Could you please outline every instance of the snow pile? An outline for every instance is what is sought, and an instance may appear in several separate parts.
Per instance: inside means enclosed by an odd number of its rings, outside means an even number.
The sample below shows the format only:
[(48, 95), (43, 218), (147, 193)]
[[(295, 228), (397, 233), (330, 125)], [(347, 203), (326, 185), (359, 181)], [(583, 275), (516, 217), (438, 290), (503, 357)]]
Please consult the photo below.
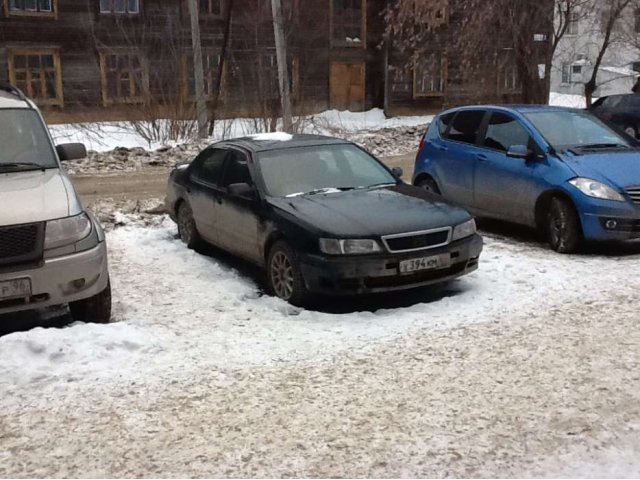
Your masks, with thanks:
[[(582, 95), (568, 94), (564, 94), (552, 92), (550, 95), (550, 100), (549, 104), (553, 106), (565, 107), (574, 108), (586, 108), (586, 98)], [(594, 98), (593, 101), (597, 100), (597, 98)]]
[[(355, 112), (331, 110), (318, 114), (296, 119), (296, 129), (301, 133), (309, 133), (344, 136), (366, 130), (395, 129), (405, 127), (413, 127), (428, 124), (433, 119), (433, 115), (415, 116), (400, 116), (387, 119), (381, 109), (374, 109), (364, 112)], [(176, 142), (166, 142), (166, 144), (150, 143), (137, 133), (129, 124), (121, 122), (104, 122), (102, 123), (64, 124), (50, 126), (51, 133), (57, 143), (70, 142), (84, 143), (88, 149), (98, 152), (108, 152), (121, 148), (141, 148), (153, 150), (164, 147), (177, 147)], [(208, 138), (208, 143), (225, 139), (234, 138), (264, 133), (265, 128), (264, 121), (250, 117), (216, 121), (212, 137)], [(277, 127), (281, 129), (281, 120)]]

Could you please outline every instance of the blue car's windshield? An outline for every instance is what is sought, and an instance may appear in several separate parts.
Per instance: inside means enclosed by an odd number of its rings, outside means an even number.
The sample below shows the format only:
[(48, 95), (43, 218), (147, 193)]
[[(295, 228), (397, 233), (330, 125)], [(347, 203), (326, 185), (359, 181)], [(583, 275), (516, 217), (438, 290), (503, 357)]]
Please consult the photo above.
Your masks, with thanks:
[(591, 114), (586, 112), (568, 110), (564, 111), (545, 111), (525, 113), (526, 117), (554, 149), (561, 151), (573, 148), (608, 147), (630, 148), (631, 146), (628, 140), (607, 126)]

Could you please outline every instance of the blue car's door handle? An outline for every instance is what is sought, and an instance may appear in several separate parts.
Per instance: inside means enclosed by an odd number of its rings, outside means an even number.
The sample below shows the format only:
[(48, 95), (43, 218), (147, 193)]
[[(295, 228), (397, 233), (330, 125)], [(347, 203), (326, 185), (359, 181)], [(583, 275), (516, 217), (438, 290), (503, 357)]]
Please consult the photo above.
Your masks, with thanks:
[(448, 147), (442, 145), (438, 145), (438, 149), (442, 151), (448, 151)]
[(477, 154), (476, 157), (479, 161), (487, 161), (488, 159), (488, 157), (486, 155), (482, 154)]

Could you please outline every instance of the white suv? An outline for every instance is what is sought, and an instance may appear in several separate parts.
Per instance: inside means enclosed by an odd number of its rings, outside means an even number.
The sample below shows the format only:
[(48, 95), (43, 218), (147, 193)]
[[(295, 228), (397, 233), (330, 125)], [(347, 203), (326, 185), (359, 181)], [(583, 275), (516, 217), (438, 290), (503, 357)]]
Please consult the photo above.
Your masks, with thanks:
[(0, 82), (0, 314), (29, 310), (40, 310), (44, 313), (67, 311), (67, 304), (75, 320), (107, 323), (111, 315), (111, 294), (108, 270), (105, 236), (99, 223), (92, 214), (84, 209), (69, 179), (61, 167), (60, 161), (86, 157), (85, 147), (81, 144), (65, 144), (54, 147), (50, 134), (37, 107), (16, 88)]

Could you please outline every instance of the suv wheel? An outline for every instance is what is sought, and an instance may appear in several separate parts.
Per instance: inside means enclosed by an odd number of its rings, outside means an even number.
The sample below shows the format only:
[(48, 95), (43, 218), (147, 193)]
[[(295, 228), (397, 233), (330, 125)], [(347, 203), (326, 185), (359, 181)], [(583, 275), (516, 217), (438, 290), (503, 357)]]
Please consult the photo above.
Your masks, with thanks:
[(297, 256), (292, 248), (285, 241), (279, 241), (274, 244), (269, 254), (267, 265), (267, 273), (269, 286), (272, 292), (280, 298), (296, 306), (303, 306), (309, 297), (309, 293), (307, 289), (301, 273)]
[(99, 323), (104, 324), (109, 323), (111, 316), (111, 310), (112, 302), (110, 281), (108, 281), (107, 286), (103, 291), (94, 296), (87, 299), (71, 302), (69, 305), (72, 317), (77, 321), (81, 321), (89, 323)]
[(189, 205), (185, 202), (180, 204), (178, 211), (178, 230), (179, 236), (183, 243), (187, 245), (188, 248), (193, 249), (199, 247), (202, 243), (199, 233), (198, 233), (192, 211)]
[(551, 200), (547, 216), (547, 226), (546, 224), (548, 242), (553, 249), (560, 253), (572, 253), (576, 251), (582, 237), (582, 233), (579, 219), (576, 211), (572, 204), (567, 200), (559, 197), (555, 197)]

